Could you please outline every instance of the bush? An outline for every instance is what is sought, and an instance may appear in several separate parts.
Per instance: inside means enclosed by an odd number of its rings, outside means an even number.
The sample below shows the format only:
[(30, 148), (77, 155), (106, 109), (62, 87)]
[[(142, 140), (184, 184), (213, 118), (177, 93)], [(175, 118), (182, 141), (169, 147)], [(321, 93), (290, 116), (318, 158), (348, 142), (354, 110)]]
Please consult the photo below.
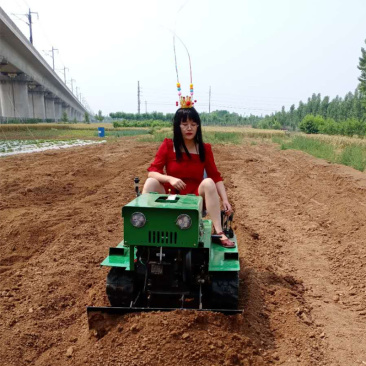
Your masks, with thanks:
[(366, 133), (366, 122), (356, 119), (348, 119), (345, 121), (336, 122), (334, 119), (328, 118), (324, 120), (324, 118), (320, 116), (315, 116), (310, 114), (306, 115), (299, 125), (300, 130), (308, 134), (316, 134), (318, 133), (332, 135), (340, 135), (347, 136), (351, 137), (356, 135), (360, 137), (364, 137)]
[(307, 134), (317, 134), (324, 124), (325, 122), (322, 116), (316, 116), (309, 114), (304, 117), (304, 118), (299, 125), (300, 130), (306, 133)]
[(353, 119), (348, 119), (340, 125), (340, 133), (343, 135), (351, 137), (357, 134), (360, 138), (361, 136), (365, 136), (366, 130), (366, 123), (359, 120)]
[(319, 133), (323, 134), (336, 135), (340, 133), (340, 124), (336, 122), (335, 121), (335, 120), (331, 118), (327, 118), (319, 127)]
[(265, 118), (260, 121), (255, 125), (253, 126), (254, 128), (265, 129), (273, 129), (278, 130), (282, 129), (282, 125), (281, 124), (276, 118), (277, 117), (267, 117), (269, 118)]

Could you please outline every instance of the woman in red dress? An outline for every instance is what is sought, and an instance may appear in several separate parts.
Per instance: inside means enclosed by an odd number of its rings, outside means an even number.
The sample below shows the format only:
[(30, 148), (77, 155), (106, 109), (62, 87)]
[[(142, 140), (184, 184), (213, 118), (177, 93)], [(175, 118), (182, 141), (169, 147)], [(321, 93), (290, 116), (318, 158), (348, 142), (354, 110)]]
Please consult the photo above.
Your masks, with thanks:
[[(206, 208), (211, 218), (216, 233), (221, 236), (220, 241), (223, 246), (228, 248), (235, 247), (235, 243), (229, 240), (225, 235), (222, 229), (220, 211), (220, 196), (226, 213), (228, 216), (233, 210), (228, 200), (222, 178), (216, 167), (212, 151), (210, 144), (203, 143), (200, 116), (194, 108), (179, 108), (176, 113), (174, 119), (173, 133), (174, 135), (173, 140), (166, 138), (159, 148), (154, 160), (149, 169), (148, 178), (145, 183), (142, 193), (154, 192), (167, 193), (170, 188), (171, 193), (184, 194), (194, 194), (202, 196), (205, 202)], [(207, 176), (204, 180), (204, 171), (206, 171)]]

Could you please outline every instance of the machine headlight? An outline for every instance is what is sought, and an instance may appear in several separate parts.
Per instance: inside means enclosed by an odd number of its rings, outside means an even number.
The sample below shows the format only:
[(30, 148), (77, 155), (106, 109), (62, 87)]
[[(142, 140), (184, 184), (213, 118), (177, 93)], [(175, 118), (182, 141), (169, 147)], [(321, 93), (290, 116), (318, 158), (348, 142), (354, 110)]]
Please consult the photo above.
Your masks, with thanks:
[(192, 222), (191, 217), (185, 214), (182, 214), (177, 217), (176, 224), (179, 228), (183, 230), (188, 229), (191, 227)]
[(137, 228), (140, 228), (144, 226), (146, 222), (146, 218), (144, 214), (140, 212), (136, 212), (131, 215), (131, 219), (130, 221), (133, 226)]

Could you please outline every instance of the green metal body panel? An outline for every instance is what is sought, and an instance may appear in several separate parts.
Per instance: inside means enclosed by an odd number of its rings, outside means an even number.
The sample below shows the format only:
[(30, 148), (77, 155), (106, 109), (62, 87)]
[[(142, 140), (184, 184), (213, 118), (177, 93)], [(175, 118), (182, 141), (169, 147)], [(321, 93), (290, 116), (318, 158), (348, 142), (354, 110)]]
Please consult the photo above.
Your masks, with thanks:
[[(238, 251), (238, 245), (234, 248), (225, 248), (218, 244), (211, 242), (211, 232), (212, 224), (211, 220), (203, 220), (204, 230), (204, 244), (205, 248), (209, 248), (209, 271), (239, 271), (240, 267)], [(237, 245), (237, 240), (235, 234), (232, 239)]]
[[(122, 212), (124, 219), (124, 239), (125, 245), (159, 246), (168, 247), (186, 247), (191, 248), (198, 247), (199, 237), (199, 223), (201, 219), (202, 207), (203, 203), (202, 198), (194, 195), (177, 195), (175, 200), (167, 200), (168, 194), (149, 193), (141, 195), (123, 207)], [(146, 218), (146, 223), (143, 227), (139, 228), (134, 227), (130, 221), (132, 213), (140, 212), (144, 214)], [(183, 230), (176, 225), (177, 217), (182, 214), (186, 214), (191, 217), (192, 223), (190, 228)]]
[[(199, 250), (203, 248), (209, 249), (209, 264), (208, 268), (209, 272), (218, 271), (238, 271), (240, 268), (238, 252), (238, 247), (232, 248), (225, 248), (218, 244), (212, 243), (211, 238), (212, 223), (211, 220), (202, 220), (202, 198), (194, 195), (187, 195), (185, 196), (177, 195), (175, 201), (166, 201), (168, 194), (159, 194), (155, 193), (141, 195), (123, 207), (122, 212), (124, 219), (124, 240), (117, 247), (109, 249), (109, 255), (101, 264), (102, 266), (119, 267), (124, 268), (128, 271), (134, 271), (134, 262), (136, 258), (136, 246), (142, 245), (146, 246), (178, 248), (190, 248)], [(176, 224), (176, 220), (179, 215), (184, 213), (187, 214), (192, 218), (192, 224), (190, 228), (186, 230), (181, 230)], [(132, 225), (130, 221), (130, 216), (135, 212), (140, 212), (144, 214), (147, 220), (145, 225), (141, 228), (137, 228)], [(234, 236), (233, 241), (237, 244), (236, 236)]]
[[(239, 271), (240, 269), (238, 250), (237, 246), (234, 248), (225, 248), (219, 244), (213, 243), (210, 248), (209, 263), (209, 272), (218, 271)], [(235, 234), (231, 240), (237, 243)]]
[[(107, 258), (101, 263), (101, 266), (119, 267), (124, 268), (129, 271), (131, 268), (131, 257), (133, 261), (136, 256), (136, 251), (134, 247), (125, 246), (123, 241), (116, 246), (118, 247), (109, 248), (109, 254)], [(133, 253), (133, 255), (130, 254)]]

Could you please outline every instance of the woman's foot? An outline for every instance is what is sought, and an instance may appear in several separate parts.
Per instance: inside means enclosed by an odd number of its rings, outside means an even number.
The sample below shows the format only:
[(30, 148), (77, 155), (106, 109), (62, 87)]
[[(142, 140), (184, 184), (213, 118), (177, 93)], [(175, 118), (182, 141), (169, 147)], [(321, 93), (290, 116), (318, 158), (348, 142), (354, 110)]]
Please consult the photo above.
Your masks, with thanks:
[(222, 235), (220, 236), (222, 237), (218, 238), (219, 244), (220, 244), (225, 248), (234, 248), (236, 246), (234, 242), (227, 238), (224, 232), (223, 231), (216, 234), (217, 235)]

